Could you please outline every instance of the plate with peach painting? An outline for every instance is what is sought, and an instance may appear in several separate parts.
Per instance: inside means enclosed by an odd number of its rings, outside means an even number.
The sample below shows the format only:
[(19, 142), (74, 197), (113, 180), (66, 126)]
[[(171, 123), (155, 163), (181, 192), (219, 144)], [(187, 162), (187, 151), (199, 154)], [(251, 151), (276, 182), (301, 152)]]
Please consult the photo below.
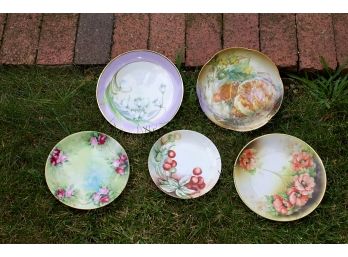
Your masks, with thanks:
[(277, 221), (290, 221), (299, 219), (311, 213), (320, 203), (324, 195), (326, 187), (326, 174), (324, 166), (320, 158), (313, 148), (303, 141), (293, 136), (282, 134), (269, 134), (257, 138), (248, 143), (239, 154), (234, 166), (234, 182), (238, 193), (244, 203), (254, 212), (266, 218)]
[(221, 159), (218, 150), (212, 141), (205, 136), (197, 132), (188, 130), (177, 130), (164, 135), (154, 144), (150, 152), (148, 160), (148, 166), (150, 174), (154, 182), (162, 191), (171, 196), (182, 199), (186, 199), (195, 198), (203, 195), (212, 189), (217, 182), (221, 172)]
[(280, 108), (284, 93), (283, 88), (283, 84), (276, 66), (267, 56), (255, 50), (240, 48), (229, 48), (216, 53), (209, 62), (204, 65), (199, 74), (197, 82), (196, 89), (200, 104), (202, 109), (209, 119), (218, 125), (225, 128), (237, 131), (248, 131), (256, 129), (266, 124), (277, 112)]
[(102, 207), (110, 203), (118, 197), (126, 186), (129, 175), (129, 162), (127, 154), (121, 145), (114, 139), (106, 134), (94, 131), (83, 131), (68, 136), (55, 145), (51, 151), (46, 162), (45, 175), (47, 184), (52, 194), (61, 202), (73, 208), (89, 210)]

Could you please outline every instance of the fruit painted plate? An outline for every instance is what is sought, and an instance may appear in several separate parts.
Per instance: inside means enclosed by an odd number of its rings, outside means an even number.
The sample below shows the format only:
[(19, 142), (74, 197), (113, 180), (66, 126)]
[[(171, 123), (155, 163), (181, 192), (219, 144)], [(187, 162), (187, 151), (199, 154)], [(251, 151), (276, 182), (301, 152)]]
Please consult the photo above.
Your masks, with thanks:
[(127, 183), (129, 175), (129, 163), (127, 155), (122, 146), (114, 139), (106, 134), (90, 131), (83, 131), (68, 136), (59, 142), (52, 150), (46, 162), (45, 173), (46, 181), (51, 192), (59, 201), (71, 207), (79, 209), (95, 209), (106, 205), (110, 203), (120, 195)]
[(105, 68), (99, 77), (96, 93), (99, 108), (106, 120), (118, 129), (131, 133), (147, 133), (159, 129), (168, 123), (175, 115), (179, 109), (183, 98), (183, 82), (180, 73), (173, 63), (166, 57), (156, 52), (145, 50), (135, 50), (120, 55), (111, 61)]
[(221, 171), (221, 160), (220, 155), (216, 147), (211, 140), (198, 132), (187, 130), (177, 130), (164, 135), (154, 144), (149, 154), (148, 165), (151, 176), (154, 182), (162, 191), (171, 196), (183, 199), (195, 198), (201, 196), (211, 190), (218, 181)]
[(198, 97), (202, 109), (209, 119), (218, 125), (225, 128), (237, 131), (248, 131), (256, 129), (266, 124), (276, 113), (280, 108), (283, 97), (283, 84), (276, 66), (267, 56), (257, 51), (243, 48), (230, 48), (218, 52), (209, 62), (204, 65), (199, 74), (196, 87)]
[(269, 134), (257, 138), (248, 143), (242, 150), (236, 160), (234, 167), (234, 182), (238, 193), (244, 203), (254, 212), (266, 218), (277, 221), (290, 221), (302, 218), (312, 212), (320, 203), (324, 195), (326, 187), (326, 175), (324, 166), (318, 154), (305, 142), (295, 137), (284, 134)]

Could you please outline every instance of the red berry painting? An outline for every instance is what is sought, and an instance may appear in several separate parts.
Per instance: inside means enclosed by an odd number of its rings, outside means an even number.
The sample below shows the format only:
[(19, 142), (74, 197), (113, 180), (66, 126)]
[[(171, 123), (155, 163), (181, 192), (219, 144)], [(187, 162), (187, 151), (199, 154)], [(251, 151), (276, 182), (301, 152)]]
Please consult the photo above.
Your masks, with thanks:
[(202, 173), (202, 172), (201, 168), (197, 167), (193, 169), (193, 174), (196, 175), (201, 175)]
[[(221, 161), (219, 153), (214, 144), (206, 137), (196, 132), (187, 130), (181, 130), (169, 133), (163, 136), (155, 143), (150, 152), (148, 163), (151, 177), (157, 186), (164, 192), (174, 197), (185, 199), (196, 198), (206, 193), (212, 189), (218, 180), (221, 170)], [(201, 148), (203, 144), (205, 147)]]
[(171, 150), (168, 151), (168, 155), (170, 158), (174, 158), (176, 155), (175, 151)]

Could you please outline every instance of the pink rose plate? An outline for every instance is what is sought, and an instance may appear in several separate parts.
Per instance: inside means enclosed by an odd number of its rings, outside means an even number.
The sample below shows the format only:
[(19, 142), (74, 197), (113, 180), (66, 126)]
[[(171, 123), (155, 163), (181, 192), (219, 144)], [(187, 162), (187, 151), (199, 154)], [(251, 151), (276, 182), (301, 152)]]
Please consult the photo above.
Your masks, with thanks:
[(68, 136), (62, 140), (53, 148), (46, 161), (45, 174), (47, 184), (52, 194), (61, 202), (73, 208), (88, 210), (102, 207), (110, 203), (120, 195), (127, 183), (129, 175), (129, 163), (127, 155), (122, 146), (113, 138), (105, 134), (94, 131), (83, 131)]
[(295, 137), (284, 134), (269, 134), (257, 138), (248, 143), (241, 151), (236, 160), (234, 167), (234, 182), (238, 193), (244, 203), (254, 212), (266, 218), (277, 221), (290, 221), (302, 218), (312, 212), (320, 203), (324, 195), (326, 187), (326, 174), (324, 166), (318, 154), (305, 142)]

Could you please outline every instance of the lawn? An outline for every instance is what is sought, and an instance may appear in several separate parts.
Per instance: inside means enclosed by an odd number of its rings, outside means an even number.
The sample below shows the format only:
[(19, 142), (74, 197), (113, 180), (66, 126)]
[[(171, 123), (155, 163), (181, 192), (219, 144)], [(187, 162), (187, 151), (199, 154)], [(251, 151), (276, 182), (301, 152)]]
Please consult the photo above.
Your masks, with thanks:
[[(0, 72), (0, 205), (0, 243), (325, 243), (348, 243), (348, 114), (347, 109), (329, 108), (319, 103), (300, 85), (296, 85), (288, 79), (284, 79), (285, 95), (281, 109), (268, 124), (252, 132), (243, 133), (226, 130), (215, 125), (201, 111), (195, 92), (196, 71), (182, 71), (185, 87), (184, 101), (175, 118), (163, 128), (149, 134), (135, 135), (122, 132), (111, 126), (100, 113), (95, 98), (96, 83), (102, 68), (79, 68), (1, 67)], [(309, 215), (297, 221), (281, 223), (267, 220), (250, 211), (242, 202), (235, 189), (232, 175), (234, 162), (241, 148), (253, 138), (272, 132), (291, 134), (307, 142), (318, 152), (325, 165), (328, 179), (326, 195), (318, 208)], [(130, 179), (122, 195), (106, 207), (89, 211), (75, 210), (60, 203), (49, 191), (45, 181), (44, 170), (46, 159), (53, 146), (69, 134), (84, 130), (95, 130), (111, 135), (124, 146), (130, 159), (131, 169)], [(202, 197), (192, 200), (181, 200), (170, 197), (161, 192), (152, 181), (147, 168), (148, 154), (153, 144), (161, 135), (176, 129), (190, 129), (202, 133), (211, 139), (220, 151), (223, 167), (219, 181), (212, 191)]]

